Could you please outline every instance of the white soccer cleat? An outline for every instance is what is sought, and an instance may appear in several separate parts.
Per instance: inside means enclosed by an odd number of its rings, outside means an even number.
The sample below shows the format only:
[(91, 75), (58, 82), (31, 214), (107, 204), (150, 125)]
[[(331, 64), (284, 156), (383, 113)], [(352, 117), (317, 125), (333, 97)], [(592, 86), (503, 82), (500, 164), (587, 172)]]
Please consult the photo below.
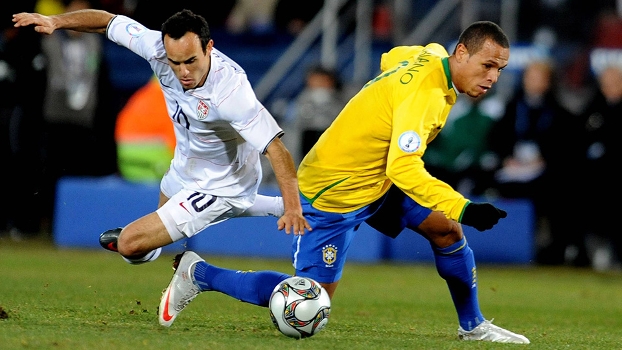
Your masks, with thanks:
[(204, 260), (195, 253), (191, 251), (187, 251), (177, 255), (173, 265), (175, 271), (170, 283), (162, 295), (158, 311), (159, 317), (159, 323), (163, 326), (170, 327), (179, 313), (202, 291), (195, 285), (193, 275), (196, 264)]
[(461, 340), (476, 340), (503, 343), (526, 344), (530, 344), (530, 341), (525, 336), (518, 334), (512, 332), (492, 324), (492, 320), (486, 320), (472, 330), (467, 332), (460, 326), (458, 330), (458, 335)]

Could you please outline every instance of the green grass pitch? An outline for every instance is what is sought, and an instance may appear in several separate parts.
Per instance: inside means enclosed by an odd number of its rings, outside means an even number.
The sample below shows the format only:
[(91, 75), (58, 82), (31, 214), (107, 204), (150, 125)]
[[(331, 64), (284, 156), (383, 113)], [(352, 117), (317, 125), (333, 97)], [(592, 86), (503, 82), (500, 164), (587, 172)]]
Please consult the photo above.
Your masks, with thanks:
[[(430, 264), (348, 264), (332, 305), (331, 319), (326, 328), (314, 337), (298, 340), (285, 337), (273, 327), (267, 309), (240, 302), (216, 292), (201, 293), (180, 315), (170, 329), (158, 325), (156, 312), (161, 292), (170, 281), (172, 255), (164, 255), (154, 262), (138, 266), (127, 265), (117, 254), (105, 251), (56, 249), (48, 242), (11, 242), (3, 237), (0, 245), (0, 349), (331, 349), (503, 349), (528, 347), (534, 349), (622, 349), (622, 276), (620, 272), (599, 273), (589, 269), (478, 265), (480, 304), (486, 317), (495, 319), (496, 324), (527, 336), (532, 341), (530, 345), (495, 344), (457, 341), (457, 320), (446, 285)], [(291, 265), (288, 261), (204, 256), (208, 262), (233, 269), (254, 270), (271, 269), (291, 273)]]

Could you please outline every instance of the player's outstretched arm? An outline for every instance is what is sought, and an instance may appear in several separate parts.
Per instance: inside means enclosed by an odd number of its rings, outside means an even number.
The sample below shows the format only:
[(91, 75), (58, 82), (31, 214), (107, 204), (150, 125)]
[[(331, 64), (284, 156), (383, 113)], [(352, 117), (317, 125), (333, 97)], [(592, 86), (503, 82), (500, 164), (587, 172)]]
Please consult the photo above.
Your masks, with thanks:
[(50, 34), (59, 29), (69, 29), (82, 32), (105, 33), (107, 25), (114, 15), (103, 10), (88, 9), (49, 16), (33, 13), (19, 13), (13, 15), (14, 27), (34, 26), (34, 30), (40, 33), (46, 34)]
[(291, 155), (279, 138), (275, 138), (267, 148), (266, 156), (270, 162), (274, 172), (282, 195), (284, 207), (284, 215), (278, 221), (278, 230), (284, 229), (288, 235), (291, 231), (296, 235), (304, 235), (305, 229), (311, 231), (311, 227), (303, 216), (298, 191), (298, 183), (296, 175), (295, 166)]

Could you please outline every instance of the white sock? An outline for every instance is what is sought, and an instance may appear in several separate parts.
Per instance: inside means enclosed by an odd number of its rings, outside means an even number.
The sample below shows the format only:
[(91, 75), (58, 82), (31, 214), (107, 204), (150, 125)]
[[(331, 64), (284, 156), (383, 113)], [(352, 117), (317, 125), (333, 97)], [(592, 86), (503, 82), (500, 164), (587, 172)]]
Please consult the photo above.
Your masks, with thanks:
[(243, 213), (239, 216), (247, 217), (254, 216), (270, 216), (281, 217), (284, 212), (284, 207), (282, 197), (278, 196), (267, 196), (258, 194), (255, 201), (254, 205), (249, 208)]
[(144, 263), (153, 261), (158, 258), (161, 253), (162, 249), (163, 248), (158, 248), (156, 249), (151, 251), (142, 257), (138, 258), (131, 258), (133, 259), (127, 258), (122, 256), (123, 259), (130, 264), (142, 264)]

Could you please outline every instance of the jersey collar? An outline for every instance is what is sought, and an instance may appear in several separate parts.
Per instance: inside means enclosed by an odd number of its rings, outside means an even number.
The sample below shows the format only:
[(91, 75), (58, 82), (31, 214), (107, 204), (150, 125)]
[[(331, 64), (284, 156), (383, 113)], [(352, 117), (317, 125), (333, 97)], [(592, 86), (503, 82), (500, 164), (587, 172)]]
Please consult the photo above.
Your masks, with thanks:
[(448, 57), (443, 57), (441, 59), (444, 71), (448, 84), (447, 88), (450, 90), (453, 88), (453, 84), (451, 76), (451, 74), (449, 66)]

